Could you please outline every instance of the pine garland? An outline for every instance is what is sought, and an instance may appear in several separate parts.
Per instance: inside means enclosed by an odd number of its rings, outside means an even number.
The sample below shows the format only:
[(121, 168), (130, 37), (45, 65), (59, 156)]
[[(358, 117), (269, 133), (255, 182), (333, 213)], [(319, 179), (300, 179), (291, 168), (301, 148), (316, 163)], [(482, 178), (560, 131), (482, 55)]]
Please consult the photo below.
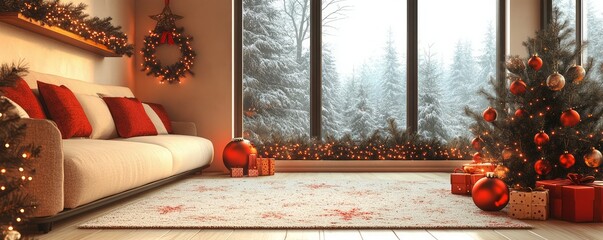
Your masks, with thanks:
[[(545, 29), (538, 31), (535, 38), (529, 38), (524, 44), (530, 56), (537, 54), (543, 61), (542, 67), (538, 70), (527, 65), (528, 59), (515, 56), (510, 56), (505, 66), (509, 72), (508, 81), (504, 79), (499, 81), (491, 79), (494, 91), (493, 95), (484, 90), (480, 92), (499, 115), (494, 122), (485, 122), (480, 110), (466, 109), (466, 113), (476, 121), (471, 127), (471, 131), (483, 140), (483, 157), (499, 165), (498, 174), (509, 184), (532, 188), (537, 180), (546, 179), (565, 178), (568, 173), (579, 173), (585, 175), (593, 175), (600, 179), (602, 167), (598, 166), (591, 167), (586, 164), (585, 157), (594, 150), (603, 148), (603, 86), (600, 79), (589, 79), (594, 59), (589, 59), (584, 66), (586, 73), (582, 81), (575, 80), (577, 75), (570, 69), (580, 57), (585, 44), (580, 48), (576, 48), (576, 43), (573, 39), (574, 32), (566, 21), (561, 21), (561, 12), (555, 8), (552, 23)], [(560, 119), (563, 112), (570, 109), (577, 111), (582, 119), (575, 127), (563, 126)], [(564, 87), (559, 90), (547, 85), (547, 78), (557, 72), (563, 74), (566, 82)], [(527, 85), (525, 93), (516, 95), (510, 92), (509, 83), (520, 79)], [(535, 136), (541, 131), (550, 137), (550, 141), (542, 146), (536, 145)], [(560, 158), (566, 151), (575, 157), (575, 165), (564, 162)], [(523, 109), (524, 114), (513, 114), (519, 109)]]
[(56, 26), (80, 36), (106, 46), (117, 54), (122, 55), (132, 56), (134, 50), (133, 45), (127, 43), (127, 34), (123, 33), (120, 26), (115, 26), (111, 24), (112, 17), (103, 18), (91, 17), (85, 12), (87, 5), (83, 4), (63, 3), (59, 0), (46, 1), (44, 0), (3, 0), (0, 4), (0, 12), (18, 12), (31, 19), (39, 21), (43, 24), (51, 26)]
[(415, 134), (399, 130), (394, 120), (390, 119), (388, 122), (388, 128), (386, 133), (376, 131), (368, 138), (361, 140), (356, 140), (348, 135), (340, 138), (326, 137), (325, 140), (313, 140), (304, 136), (294, 138), (279, 136), (273, 136), (268, 139), (252, 139), (259, 153), (263, 157), (269, 157), (284, 160), (461, 160), (469, 158), (469, 147), (466, 140), (451, 141), (447, 146), (434, 139), (425, 139)]
[[(0, 98), (0, 234), (0, 238), (5, 239), (2, 235), (13, 230), (16, 225), (24, 223), (28, 215), (35, 207), (34, 201), (21, 191), (33, 177), (35, 171), (32, 167), (32, 161), (40, 155), (41, 147), (30, 144), (22, 146), (20, 143), (23, 139), (27, 125), (19, 123), (19, 118), (14, 111), (14, 106), (5, 99)], [(27, 68), (21, 62), (17, 64), (2, 64), (0, 67), (0, 86), (14, 86), (17, 79), (27, 72)], [(0, 96), (4, 94), (0, 90)]]

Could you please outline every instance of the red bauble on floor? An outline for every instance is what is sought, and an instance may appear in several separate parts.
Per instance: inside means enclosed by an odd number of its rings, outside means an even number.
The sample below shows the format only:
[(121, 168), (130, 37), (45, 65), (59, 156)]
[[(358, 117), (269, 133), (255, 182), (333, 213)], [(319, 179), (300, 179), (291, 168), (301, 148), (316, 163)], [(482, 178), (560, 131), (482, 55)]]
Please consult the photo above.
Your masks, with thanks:
[(508, 204), (509, 200), (509, 190), (506, 184), (501, 180), (497, 178), (493, 177), (490, 172), (488, 176), (477, 181), (472, 189), (472, 197), (474, 202), (476, 206), (485, 211), (498, 211), (504, 208)]
[(244, 168), (244, 172), (247, 172), (248, 162), (248, 154), (257, 154), (256, 148), (252, 145), (250, 141), (242, 138), (235, 138), (225, 146), (223, 153), (223, 158), (224, 164), (229, 170), (232, 168)]

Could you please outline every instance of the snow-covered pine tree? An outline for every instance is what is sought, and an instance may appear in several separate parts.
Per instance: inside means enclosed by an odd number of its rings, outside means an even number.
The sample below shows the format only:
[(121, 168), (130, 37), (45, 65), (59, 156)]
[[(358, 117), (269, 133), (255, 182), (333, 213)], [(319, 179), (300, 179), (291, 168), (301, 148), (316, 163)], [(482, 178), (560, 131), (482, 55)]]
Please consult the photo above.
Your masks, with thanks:
[(431, 44), (428, 48), (424, 49), (419, 65), (419, 111), (418, 134), (423, 137), (440, 141), (445, 144), (449, 136), (447, 130), (444, 124), (445, 120), (443, 119), (444, 115), (440, 101), (442, 98), (441, 90), (439, 84), (442, 73), (439, 61), (435, 58), (435, 54), (431, 52)]
[[(506, 64), (509, 74), (508, 79), (492, 80), (494, 95), (482, 90), (481, 95), (485, 96), (489, 104), (498, 113), (493, 122), (486, 122), (482, 115), (483, 109), (466, 109), (466, 113), (474, 119), (475, 123), (469, 128), (473, 134), (481, 137), (484, 157), (500, 165), (496, 170), (497, 174), (511, 186), (533, 187), (538, 179), (565, 178), (568, 173), (577, 173), (587, 175), (593, 175), (598, 179), (602, 178), (601, 151), (603, 147), (603, 86), (601, 80), (589, 78), (592, 65), (591, 59), (584, 65), (585, 73), (580, 75), (575, 62), (581, 55), (583, 48), (575, 48), (574, 31), (560, 15), (559, 9), (555, 8), (551, 23), (544, 29), (537, 32), (535, 38), (529, 38), (524, 42), (528, 55), (538, 54), (543, 63), (540, 69), (534, 60), (527, 68), (528, 59), (515, 56), (510, 57)], [(516, 82), (513, 94), (510, 90), (509, 82), (521, 79), (528, 86), (524, 88)], [(564, 74), (560, 77), (556, 72)]]
[(386, 44), (384, 50), (385, 53), (383, 57), (382, 92), (382, 102), (380, 107), (380, 111), (384, 116), (384, 120), (391, 118), (395, 119), (399, 126), (406, 126), (406, 84), (402, 75), (401, 66), (392, 31), (390, 27), (388, 34)]
[(301, 135), (309, 133), (309, 114), (307, 100), (307, 91), (304, 87), (302, 78), (305, 74), (299, 70), (299, 66), (294, 60), (290, 53), (291, 46), (287, 44), (286, 34), (282, 29), (283, 21), (278, 10), (273, 5), (274, 0), (243, 0), (243, 64), (244, 74), (243, 78), (244, 106), (245, 116), (243, 120), (245, 128), (245, 137), (261, 142), (261, 137), (268, 138), (272, 135)]
[(340, 137), (343, 133), (341, 127), (343, 125), (342, 118), (343, 118), (341, 89), (341, 84), (339, 80), (339, 76), (336, 70), (335, 60), (328, 46), (324, 45), (323, 48), (323, 54), (322, 59), (323, 63), (322, 68), (322, 123), (322, 128), (324, 136)]
[(449, 117), (450, 123), (448, 129), (451, 136), (461, 136), (466, 135), (465, 125), (466, 127), (471, 119), (463, 115), (463, 110), (467, 103), (467, 88), (474, 85), (477, 77), (476, 64), (472, 52), (472, 47), (471, 42), (467, 41), (459, 40), (456, 45), (454, 50), (452, 62), (450, 68), (447, 86), (443, 86), (445, 90), (444, 94), (446, 101), (445, 106), (447, 106), (445, 114)]
[[(601, 9), (597, 9), (590, 6), (587, 10), (587, 42), (588, 40), (587, 49), (587, 54), (590, 56), (603, 56), (603, 28), (600, 26), (603, 26), (603, 14), (601, 14)], [(591, 71), (591, 79), (599, 79), (602, 77), (601, 72), (597, 71)], [(594, 64), (598, 64), (601, 62), (599, 61)]]

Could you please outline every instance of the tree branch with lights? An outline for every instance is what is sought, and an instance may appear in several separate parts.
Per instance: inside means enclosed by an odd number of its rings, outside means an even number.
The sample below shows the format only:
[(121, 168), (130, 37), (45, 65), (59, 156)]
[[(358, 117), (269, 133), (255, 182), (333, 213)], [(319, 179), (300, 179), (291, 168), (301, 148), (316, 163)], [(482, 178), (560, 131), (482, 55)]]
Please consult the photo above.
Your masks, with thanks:
[(512, 186), (533, 187), (537, 180), (546, 179), (565, 178), (568, 173), (577, 173), (601, 178), (601, 153), (598, 149), (603, 148), (603, 87), (601, 79), (591, 79), (589, 75), (593, 65), (592, 57), (582, 66), (576, 64), (581, 55), (583, 48), (577, 48), (573, 38), (574, 34), (567, 21), (561, 21), (559, 9), (555, 9), (553, 20), (545, 29), (538, 31), (535, 38), (529, 38), (524, 44), (530, 57), (525, 59), (517, 56), (508, 57), (506, 68), (509, 73), (507, 79), (491, 80), (494, 91), (490, 92), (482, 90), (481, 95), (485, 96), (491, 106), (482, 113), (467, 108), (465, 112), (477, 122), (470, 129), (477, 136), (472, 143), (475, 149), (486, 160), (499, 164), (495, 173)]
[[(155, 29), (150, 31), (148, 35), (144, 37), (144, 45), (141, 51), (143, 55), (142, 71), (146, 71), (148, 75), (152, 75), (159, 78), (161, 83), (167, 82), (170, 83), (179, 83), (181, 78), (187, 73), (194, 75), (191, 69), (196, 55), (195, 51), (192, 49), (191, 44), (193, 37), (184, 34), (184, 29), (176, 27), (175, 21), (184, 18), (181, 16), (172, 14), (169, 4), (169, 0), (165, 0), (165, 6), (162, 12), (159, 14), (151, 16), (152, 19), (157, 21)], [(179, 48), (181, 54), (179, 60), (175, 63), (168, 65), (164, 65), (157, 59), (156, 52), (156, 48), (161, 44), (176, 44)]]
[(106, 46), (117, 54), (131, 56), (133, 53), (133, 45), (127, 42), (128, 38), (126, 33), (122, 32), (120, 26), (115, 26), (111, 24), (112, 18), (110, 17), (105, 18), (91, 17), (84, 12), (88, 6), (84, 4), (63, 3), (59, 0), (46, 1), (44, 0), (4, 0), (0, 2), (0, 12), (17, 12), (22, 14), (28, 18), (39, 21), (43, 24), (51, 26), (56, 26), (80, 36)]
[[(21, 144), (27, 126), (20, 123), (19, 118), (16, 113), (13, 105), (5, 99), (1, 97), (0, 102), (0, 229), (0, 239), (12, 239), (20, 234), (16, 231), (15, 226), (25, 222), (28, 213), (35, 208), (32, 199), (22, 192), (27, 183), (33, 179), (32, 175), (36, 172), (32, 167), (32, 162), (40, 153), (40, 147), (31, 144), (25, 145)], [(2, 64), (0, 67), (0, 87), (13, 86), (18, 78), (27, 72), (27, 68), (19, 64)], [(0, 95), (4, 94), (0, 90)]]

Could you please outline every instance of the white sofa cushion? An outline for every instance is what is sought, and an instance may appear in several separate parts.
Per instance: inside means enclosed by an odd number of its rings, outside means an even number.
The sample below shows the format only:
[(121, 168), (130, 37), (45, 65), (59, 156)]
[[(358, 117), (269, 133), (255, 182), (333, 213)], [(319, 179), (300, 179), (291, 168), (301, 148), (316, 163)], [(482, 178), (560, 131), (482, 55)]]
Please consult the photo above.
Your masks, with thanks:
[(119, 137), (111, 114), (106, 104), (100, 97), (94, 95), (75, 94), (78, 101), (81, 105), (93, 129), (90, 138), (95, 139), (111, 139)]
[(144, 184), (170, 176), (172, 171), (172, 157), (169, 150), (156, 144), (107, 140), (83, 139), (65, 139), (63, 143), (64, 153), (64, 179), (65, 208), (73, 208)]
[(171, 152), (173, 159), (173, 168), (171, 173), (175, 174), (210, 164), (213, 159), (213, 144), (208, 140), (202, 137), (181, 135), (173, 135), (144, 136), (120, 139), (120, 141), (135, 142), (155, 144), (167, 148)]

